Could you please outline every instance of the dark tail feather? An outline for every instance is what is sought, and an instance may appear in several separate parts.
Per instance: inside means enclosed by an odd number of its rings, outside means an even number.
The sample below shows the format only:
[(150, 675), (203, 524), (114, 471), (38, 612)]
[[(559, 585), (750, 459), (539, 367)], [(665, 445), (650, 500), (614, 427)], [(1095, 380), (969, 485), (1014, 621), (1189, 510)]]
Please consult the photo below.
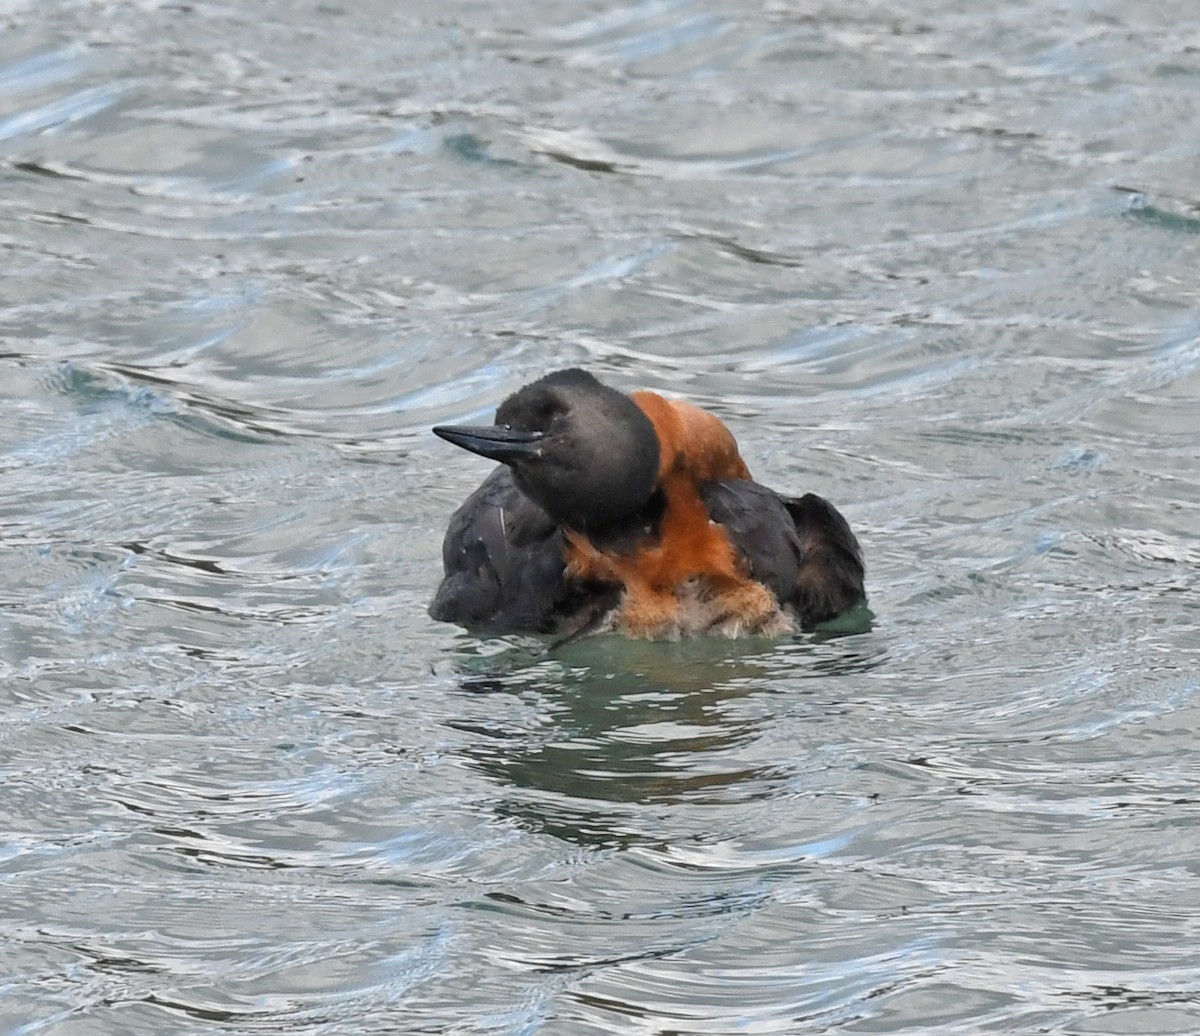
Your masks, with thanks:
[(794, 522), (802, 547), (802, 553), (796, 585), (791, 602), (805, 628), (827, 621), (850, 609), (865, 597), (864, 566), (860, 547), (847, 522), (829, 502), (813, 493), (797, 498), (785, 498), (784, 503)]

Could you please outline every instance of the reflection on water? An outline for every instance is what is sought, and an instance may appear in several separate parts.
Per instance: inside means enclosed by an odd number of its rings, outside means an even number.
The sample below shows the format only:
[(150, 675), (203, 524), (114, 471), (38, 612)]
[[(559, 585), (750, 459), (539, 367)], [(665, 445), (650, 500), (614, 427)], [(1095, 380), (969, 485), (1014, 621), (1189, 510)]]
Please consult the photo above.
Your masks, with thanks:
[(817, 634), (791, 641), (706, 639), (663, 644), (602, 635), (553, 649), (539, 661), (528, 661), (527, 648), (488, 657), (489, 676), (471, 675), (462, 682), (462, 692), (475, 696), (501, 694), (536, 703), (537, 721), (532, 730), (515, 730), (508, 720), (452, 720), (449, 725), (478, 739), (463, 745), (463, 755), (502, 790), (495, 809), (537, 830), (586, 845), (627, 847), (640, 842), (669, 845), (656, 804), (726, 805), (776, 795), (790, 780), (785, 760), (767, 759), (747, 767), (748, 750), (775, 716), (770, 696), (785, 693), (798, 700), (787, 684), (869, 671), (883, 663), (882, 647), (851, 638)]
[[(677, 0), (585, 10), (569, 5), (198, 3), (0, 4), (0, 815), (0, 1031), (31, 1034), (296, 1033), (1162, 1032), (1200, 1031), (1200, 923), (1190, 901), (1200, 843), (1194, 744), (1198, 715), (1198, 406), (1196, 17), (1175, 4), (850, 6)], [(865, 546), (872, 611), (824, 633), (774, 641), (479, 640), (427, 620), (445, 520), (480, 477), (472, 459), (445, 456), (428, 427), (483, 417), (520, 383), (575, 363), (616, 385), (684, 395), (725, 417), (760, 480), (787, 492), (819, 491), (846, 512)]]
[[(627, 845), (633, 840), (663, 838), (659, 832), (638, 830), (647, 806), (684, 801), (702, 801), (744, 785), (738, 793), (752, 797), (769, 793), (771, 766), (745, 767), (735, 750), (753, 737), (761, 720), (740, 714), (731, 705), (753, 692), (749, 679), (731, 675), (716, 686), (694, 661), (678, 655), (671, 659), (653, 660), (643, 673), (599, 671), (591, 667), (557, 669), (541, 681), (524, 683), (508, 692), (536, 696), (542, 701), (543, 725), (530, 738), (484, 724), (470, 731), (484, 739), (465, 748), (466, 756), (505, 791), (497, 809), (546, 832), (586, 844)], [(618, 808), (624, 803), (632, 807), (624, 817)]]

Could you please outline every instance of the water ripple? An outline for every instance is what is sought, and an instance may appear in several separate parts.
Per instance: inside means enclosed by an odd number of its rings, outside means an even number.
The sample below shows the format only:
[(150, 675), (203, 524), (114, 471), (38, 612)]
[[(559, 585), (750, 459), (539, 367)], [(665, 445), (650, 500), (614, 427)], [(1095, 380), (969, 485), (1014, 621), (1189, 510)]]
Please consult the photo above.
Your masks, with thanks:
[[(591, 13), (566, 4), (236, 7), (210, 3), (0, 4), (0, 250), (7, 260), (0, 288), (0, 781), (0, 1031), (26, 1033), (288, 1032), (834, 1032), (1197, 1031), (1200, 930), (1187, 904), (1200, 840), (1192, 733), (1197, 727), (1197, 379), (1195, 18), (1145, 5), (891, 8), (646, 0)], [(485, 420), (509, 392), (549, 369), (584, 364), (615, 385), (685, 395), (726, 418), (758, 478), (786, 492), (820, 492), (842, 507), (865, 544), (872, 606), (839, 630), (776, 641), (647, 644), (605, 637), (552, 649), (536, 638), (475, 638), (427, 619), (445, 521), (487, 468), (429, 435), (433, 423)]]

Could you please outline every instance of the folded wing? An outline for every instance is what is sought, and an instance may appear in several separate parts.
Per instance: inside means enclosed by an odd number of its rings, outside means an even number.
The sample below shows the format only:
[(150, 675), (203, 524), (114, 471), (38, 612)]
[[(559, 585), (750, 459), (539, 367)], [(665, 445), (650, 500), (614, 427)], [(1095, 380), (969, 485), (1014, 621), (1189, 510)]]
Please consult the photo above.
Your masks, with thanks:
[(456, 623), (476, 631), (496, 633), (525, 632), (557, 633), (585, 619), (578, 614), (586, 604), (612, 606), (607, 594), (598, 602), (596, 589), (566, 578), (563, 533), (545, 512), (515, 487), (509, 467), (498, 466), (452, 516), (443, 543), (444, 576), (428, 612), (436, 620)]
[(765, 584), (783, 605), (794, 610), (802, 627), (809, 628), (845, 612), (865, 597), (863, 560), (859, 546), (845, 519), (829, 502), (813, 493), (790, 499), (750, 480), (723, 480), (703, 485), (701, 495), (713, 521), (723, 526), (747, 564), (751, 577)]

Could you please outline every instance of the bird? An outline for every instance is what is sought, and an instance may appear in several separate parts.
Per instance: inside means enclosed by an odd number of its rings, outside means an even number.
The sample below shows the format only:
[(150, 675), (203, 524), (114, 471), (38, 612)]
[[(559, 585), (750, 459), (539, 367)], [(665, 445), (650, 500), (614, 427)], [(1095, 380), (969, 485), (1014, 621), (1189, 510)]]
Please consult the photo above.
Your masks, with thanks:
[(648, 391), (620, 392), (578, 367), (551, 372), (516, 391), (499, 405), (492, 426), (442, 425), (431, 429), (441, 439), (499, 464), (452, 515), (442, 545), (444, 576), (429, 607), (430, 617), (485, 634), (540, 633), (567, 639), (606, 631), (652, 640), (674, 640), (701, 634), (776, 636), (815, 627), (865, 602), (863, 551), (845, 519), (828, 501), (812, 493), (790, 498), (754, 481), (730, 430), (716, 415), (689, 402)]

